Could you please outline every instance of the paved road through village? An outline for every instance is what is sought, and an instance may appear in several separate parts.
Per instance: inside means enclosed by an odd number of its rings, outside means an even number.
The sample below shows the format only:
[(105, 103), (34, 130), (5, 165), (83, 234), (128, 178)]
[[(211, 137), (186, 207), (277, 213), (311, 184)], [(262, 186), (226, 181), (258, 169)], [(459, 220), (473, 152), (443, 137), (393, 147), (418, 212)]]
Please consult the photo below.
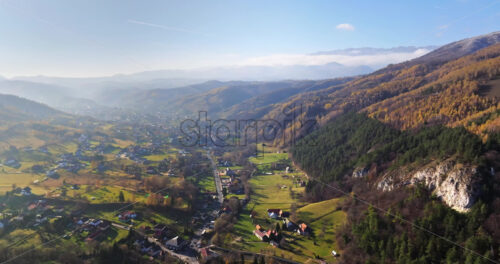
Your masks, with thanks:
[(209, 159), (211, 163), (213, 170), (215, 183), (218, 196), (219, 203), (222, 205), (224, 198), (222, 186), (222, 183), (218, 173), (216, 164), (209, 150), (207, 150), (207, 156)]

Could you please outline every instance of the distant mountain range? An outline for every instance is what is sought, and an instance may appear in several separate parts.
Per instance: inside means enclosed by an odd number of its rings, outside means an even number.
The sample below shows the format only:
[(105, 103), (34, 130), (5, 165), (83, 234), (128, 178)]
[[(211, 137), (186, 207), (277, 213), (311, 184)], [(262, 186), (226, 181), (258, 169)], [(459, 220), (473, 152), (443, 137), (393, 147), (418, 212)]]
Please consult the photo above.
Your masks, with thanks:
[[(420, 57), (383, 68), (371, 73), (373, 69), (366, 65), (346, 66), (336, 62), (332, 62), (321, 65), (245, 66), (226, 68), (216, 68), (187, 71), (175, 70), (150, 71), (128, 75), (94, 78), (59, 78), (39, 76), (35, 77), (22, 77), (11, 79), (0, 79), (0, 93), (13, 94), (43, 103), (73, 113), (86, 113), (90, 109), (99, 109), (104, 112), (106, 108), (115, 107), (148, 113), (151, 112), (175, 115), (180, 114), (192, 114), (199, 110), (208, 110), (213, 115), (232, 117), (242, 115), (256, 117), (266, 115), (276, 117), (272, 113), (282, 104), (293, 103), (310, 104), (309, 100), (318, 97), (322, 105), (314, 106), (315, 111), (322, 112), (321, 116), (328, 116), (331, 110), (324, 109), (324, 105), (333, 99), (341, 105), (354, 94), (364, 94), (365, 98), (370, 98), (366, 93), (367, 89), (381, 89), (381, 84), (389, 85), (392, 79), (399, 82), (402, 90), (395, 92), (384, 91), (374, 103), (413, 89), (428, 82), (404, 84), (397, 75), (407, 71), (413, 79), (429, 73), (436, 67), (455, 59), (463, 57), (500, 41), (499, 32), (451, 43), (427, 53), (436, 47), (400, 47), (388, 49), (372, 48), (349, 49), (317, 52), (306, 56), (335, 56), (333, 58), (376, 58), (372, 63), (385, 56), (390, 57), (396, 54), (425, 54)], [(296, 79), (287, 81), (244, 81), (250, 76), (260, 76), (260, 79)], [(221, 76), (220, 81), (201, 81)], [(224, 81), (224, 79), (242, 79), (237, 81)], [(357, 76), (359, 77), (337, 78), (341, 76)], [(372, 103), (363, 103), (364, 108)]]
[[(364, 76), (321, 80), (322, 81), (286, 81), (264, 82), (211, 82), (168, 90), (164, 89), (158, 89), (147, 91), (139, 91), (117, 101), (123, 107), (141, 108), (150, 111), (178, 114), (186, 114), (195, 113), (199, 110), (207, 110), (209, 114), (227, 117), (247, 116), (256, 117), (276, 117), (274, 112), (280, 112), (280, 107), (293, 103), (304, 106), (308, 106), (309, 111), (317, 111), (320, 116), (325, 119), (337, 112), (355, 108), (361, 109), (396, 96), (405, 94), (436, 81), (440, 70), (445, 74), (459, 70), (457, 69), (440, 68), (450, 62), (474, 53), (484, 48), (500, 42), (499, 32), (455, 42), (444, 46), (413, 60), (391, 65)], [(368, 54), (375, 54), (414, 51), (414, 47), (402, 47), (391, 49), (378, 49), (368, 48), (323, 52), (319, 54), (347, 53)], [(480, 62), (468, 61), (467, 65)]]
[[(9, 79), (0, 77), (0, 93), (15, 95), (46, 104), (58, 109), (78, 114), (87, 113), (89, 109), (98, 109), (102, 110), (108, 107), (120, 107), (131, 108), (150, 94), (166, 93), (167, 89), (180, 88), (176, 90), (168, 91), (169, 95), (162, 95), (163, 99), (174, 99), (181, 95), (191, 94), (197, 91), (202, 92), (209, 88), (214, 88), (214, 82), (202, 83), (211, 80), (218, 80), (224, 82), (231, 86), (238, 83), (230, 80), (249, 81), (316, 80), (367, 74), (389, 63), (393, 63), (425, 53), (436, 48), (432, 46), (427, 47), (402, 47), (386, 49), (378, 48), (363, 48), (327, 51), (304, 55), (309, 60), (316, 60), (320, 58), (328, 63), (306, 65), (300, 62), (290, 65), (245, 65), (226, 67), (203, 68), (190, 70), (163, 70), (142, 72), (133, 74), (104, 77), (82, 78), (69, 78), (38, 76), (32, 76), (18, 77)], [(336, 62), (336, 58), (347, 62), (351, 60), (361, 60), (367, 64), (356, 62), (346, 65)], [(379, 66), (380, 58), (387, 58)], [(377, 58), (374, 62), (365, 58)], [(198, 83), (202, 84), (196, 88), (192, 86)]]

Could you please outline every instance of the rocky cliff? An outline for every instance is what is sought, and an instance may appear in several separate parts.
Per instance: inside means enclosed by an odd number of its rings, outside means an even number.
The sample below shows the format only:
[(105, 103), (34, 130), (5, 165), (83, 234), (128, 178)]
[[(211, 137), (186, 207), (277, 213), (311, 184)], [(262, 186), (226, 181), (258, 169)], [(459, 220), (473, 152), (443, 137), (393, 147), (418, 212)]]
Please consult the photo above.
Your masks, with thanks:
[(422, 184), (430, 190), (438, 197), (449, 206), (454, 209), (461, 212), (466, 212), (475, 202), (479, 194), (479, 185), (481, 177), (476, 166), (465, 166), (451, 159), (440, 162), (434, 162), (421, 169), (407, 173), (400, 171), (386, 173), (377, 184), (377, 188), (384, 191), (388, 191), (405, 186), (410, 185)]

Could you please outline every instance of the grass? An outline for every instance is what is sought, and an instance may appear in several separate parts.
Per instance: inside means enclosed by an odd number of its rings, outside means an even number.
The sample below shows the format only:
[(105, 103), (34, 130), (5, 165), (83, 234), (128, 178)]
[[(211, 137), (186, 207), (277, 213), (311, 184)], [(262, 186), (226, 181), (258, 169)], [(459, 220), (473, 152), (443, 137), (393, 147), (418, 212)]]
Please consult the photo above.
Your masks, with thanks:
[(288, 160), (288, 154), (286, 153), (260, 153), (259, 156), (253, 157), (250, 158), (249, 161), (257, 165), (269, 164), (275, 162)]
[(316, 244), (314, 241), (308, 240), (298, 241), (298, 245), (304, 249), (304, 253), (309, 254), (307, 255), (315, 254), (329, 261), (333, 261), (336, 259), (331, 254), (331, 250), (335, 249), (338, 253), (339, 251), (336, 243), (335, 234), (336, 230), (346, 222), (346, 213), (343, 211), (337, 208), (341, 198), (337, 198), (307, 205), (298, 210), (298, 217), (305, 222), (311, 227), (315, 234)]
[[(95, 204), (88, 207), (85, 211), (85, 215), (95, 218), (103, 219), (115, 222), (119, 222), (116, 215), (120, 212), (130, 210), (138, 212), (139, 215), (137, 219), (133, 220), (132, 225), (136, 227), (147, 226), (153, 226), (157, 223), (162, 223), (167, 225), (171, 228), (181, 231), (183, 227), (182, 223), (189, 220), (189, 215), (180, 210), (170, 209), (163, 212), (159, 212), (139, 204), (135, 204), (124, 209), (124, 205), (101, 205)], [(128, 225), (125, 222), (124, 225)]]
[[(274, 255), (301, 262), (320, 256), (329, 262), (334, 262), (335, 258), (331, 254), (331, 249), (337, 249), (335, 235), (336, 230), (346, 222), (346, 213), (337, 209), (340, 199), (335, 199), (309, 204), (301, 202), (299, 198), (305, 191), (305, 187), (299, 187), (294, 184), (294, 177), (304, 177), (301, 172), (288, 173), (289, 178), (282, 177), (285, 173), (281, 171), (273, 171), (273, 175), (255, 175), (249, 180), (253, 191), (250, 203), (246, 206), (234, 228), (235, 234), (233, 245), (243, 250), (254, 252)], [(278, 248), (274, 248), (267, 243), (261, 241), (252, 234), (256, 223), (267, 229), (275, 227), (277, 221), (268, 218), (266, 209), (278, 208), (288, 212), (294, 202), (298, 206), (297, 218), (307, 224), (313, 231), (313, 236), (305, 237), (292, 232), (283, 232), (291, 251)], [(281, 161), (290, 162), (286, 153), (264, 153), (262, 158), (250, 158), (250, 161), (258, 166), (267, 163)], [(252, 211), (257, 213), (253, 220), (249, 215)]]
[[(284, 171), (273, 171), (272, 175), (262, 174), (264, 175), (254, 175), (249, 181), (253, 191), (250, 203), (246, 206), (234, 228), (236, 236), (235, 245), (241, 247), (241, 249), (259, 253), (272, 254), (290, 259), (301, 261), (305, 261), (308, 257), (297, 255), (290, 251), (272, 247), (268, 244), (257, 239), (253, 234), (254, 226), (258, 223), (264, 226), (274, 226), (275, 224), (273, 220), (268, 219), (267, 214), (267, 209), (274, 208), (279, 208), (285, 211), (289, 211), (292, 203), (300, 204), (299, 198), (300, 194), (304, 192), (304, 187), (295, 187), (292, 178), (283, 178)], [(254, 164), (275, 162), (282, 160), (288, 161), (288, 157), (286, 153), (264, 153), (264, 156), (260, 158), (253, 157), (249, 159)], [(254, 210), (258, 215), (252, 220), (249, 215)], [(281, 187), (286, 185), (286, 189)]]
[(212, 174), (208, 173), (209, 174), (203, 173), (198, 176), (198, 177), (195, 181), (196, 185), (200, 188), (200, 191), (205, 192), (216, 192), (216, 190), (214, 178)]
[(12, 244), (13, 241), (22, 241), (22, 243), (14, 244), (16, 250), (20, 250), (29, 248), (35, 245), (41, 244), (42, 240), (40, 236), (36, 231), (29, 229), (23, 229), (19, 228), (15, 230), (4, 236), (0, 240), (0, 248), (4, 248)]
[(280, 208), (284, 210), (289, 210), (292, 203), (299, 203), (298, 199), (291, 196), (292, 192), (296, 194), (304, 192), (304, 187), (295, 187), (291, 178), (287, 179), (282, 178), (282, 173), (273, 172), (276, 174), (270, 175), (255, 175), (250, 181), (251, 186), (254, 193), (252, 197), (252, 204), (253, 210), (257, 212), (259, 215), (263, 215), (267, 213), (267, 209), (272, 208)]
[[(124, 195), (124, 201), (130, 201), (134, 199), (133, 196), (135, 195), (131, 192), (123, 189), (117, 186), (104, 186), (93, 190), (86, 189), (89, 187), (85, 185), (81, 185), (78, 190), (72, 190), (69, 188), (67, 188), (67, 195), (71, 197), (80, 196), (87, 199), (90, 203), (95, 204), (102, 203), (119, 202), (119, 196), (120, 190)], [(138, 195), (136, 199), (141, 199)]]
[[(8, 191), (12, 190), (12, 185), (14, 184), (19, 187), (23, 188), (24, 187), (32, 184), (34, 180), (38, 179), (39, 178), (36, 174), (17, 172), (11, 171), (7, 169), (4, 172), (0, 167), (0, 194), (4, 194), (7, 190)], [(34, 186), (29, 186), (33, 188), (32, 192), (39, 193), (37, 192), (41, 190), (34, 190), (37, 189), (32, 187)]]

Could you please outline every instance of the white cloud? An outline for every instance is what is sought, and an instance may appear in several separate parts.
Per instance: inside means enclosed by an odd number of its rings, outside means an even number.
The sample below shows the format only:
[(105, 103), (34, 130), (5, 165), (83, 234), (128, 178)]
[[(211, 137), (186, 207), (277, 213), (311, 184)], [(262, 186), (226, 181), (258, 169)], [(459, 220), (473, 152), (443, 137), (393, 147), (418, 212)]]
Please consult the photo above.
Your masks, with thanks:
[(304, 65), (310, 66), (317, 65), (322, 65), (335, 62), (347, 66), (360, 66), (364, 65), (374, 67), (382, 67), (388, 64), (401, 62), (422, 56), (431, 50), (426, 49), (417, 49), (412, 52), (386, 52), (377, 54), (359, 55), (355, 52), (351, 51), (350, 53), (342, 54), (325, 54), (321, 55), (301, 54), (275, 54), (264, 56), (249, 58), (239, 63), (240, 66), (281, 66)]
[(352, 25), (347, 23), (343, 23), (336, 26), (336, 28), (340, 30), (347, 31), (354, 31), (355, 29), (356, 28)]

